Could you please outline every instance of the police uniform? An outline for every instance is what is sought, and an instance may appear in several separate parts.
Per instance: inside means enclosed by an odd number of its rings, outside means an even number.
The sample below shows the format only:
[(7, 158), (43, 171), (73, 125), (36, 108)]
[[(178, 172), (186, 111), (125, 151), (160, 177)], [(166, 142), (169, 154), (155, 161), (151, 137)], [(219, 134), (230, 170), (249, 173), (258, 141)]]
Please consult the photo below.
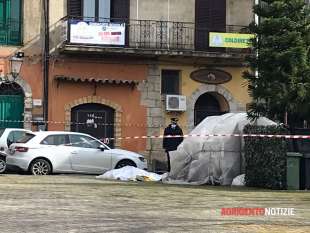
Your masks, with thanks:
[[(164, 137), (163, 142), (163, 147), (165, 150), (167, 154), (168, 166), (168, 171), (170, 171), (170, 160), (169, 151), (172, 151), (177, 150), (178, 145), (183, 141), (183, 137)], [(180, 135), (178, 136), (183, 136), (183, 134), (182, 130), (177, 124), (178, 119), (174, 118), (171, 118), (171, 122), (173, 122), (167, 126), (164, 131), (164, 136), (168, 136), (169, 135), (173, 136)]]

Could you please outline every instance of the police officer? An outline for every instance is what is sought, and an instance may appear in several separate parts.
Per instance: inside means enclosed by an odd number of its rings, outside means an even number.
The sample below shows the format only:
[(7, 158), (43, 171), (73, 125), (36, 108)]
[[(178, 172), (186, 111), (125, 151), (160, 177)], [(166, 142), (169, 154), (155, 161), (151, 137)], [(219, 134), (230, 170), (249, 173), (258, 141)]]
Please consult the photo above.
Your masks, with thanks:
[[(178, 146), (183, 140), (183, 132), (181, 128), (179, 127), (177, 123), (178, 119), (176, 118), (171, 118), (171, 123), (166, 127), (164, 131), (163, 148), (165, 149), (167, 156), (168, 167), (168, 171), (169, 173), (171, 168), (170, 163), (170, 157), (169, 152), (172, 151), (176, 150)], [(169, 135), (172, 136), (182, 136), (180, 137), (165, 137)]]

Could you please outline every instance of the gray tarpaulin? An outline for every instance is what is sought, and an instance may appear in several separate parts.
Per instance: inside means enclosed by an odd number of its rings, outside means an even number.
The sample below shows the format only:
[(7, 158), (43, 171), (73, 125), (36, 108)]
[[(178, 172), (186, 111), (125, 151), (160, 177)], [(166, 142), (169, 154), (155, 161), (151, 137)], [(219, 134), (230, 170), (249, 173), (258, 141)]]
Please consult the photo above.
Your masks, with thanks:
[[(243, 145), (242, 137), (230, 136), (221, 137), (217, 136), (200, 136), (198, 137), (188, 137), (181, 143), (176, 151), (170, 152), (171, 166), (171, 170), (167, 177), (162, 181), (168, 183), (191, 184), (210, 184), (231, 185), (233, 178), (234, 178), (241, 173), (242, 158), (241, 154)], [(220, 116), (212, 116), (205, 119), (198, 125), (195, 128), (190, 134), (208, 135), (209, 134), (242, 134), (244, 126), (252, 122), (247, 119), (247, 113), (228, 113)], [(262, 117), (253, 123), (260, 125), (271, 125), (276, 123), (266, 118)]]

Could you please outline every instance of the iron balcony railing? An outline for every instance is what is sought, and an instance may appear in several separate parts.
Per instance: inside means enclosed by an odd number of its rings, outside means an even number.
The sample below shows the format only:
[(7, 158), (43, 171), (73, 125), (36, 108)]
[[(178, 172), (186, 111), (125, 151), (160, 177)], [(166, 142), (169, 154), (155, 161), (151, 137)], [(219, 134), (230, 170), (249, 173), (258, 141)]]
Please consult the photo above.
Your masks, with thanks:
[[(72, 44), (82, 44), (106, 46), (116, 46), (121, 47), (162, 50), (174, 50), (209, 51), (214, 52), (218, 51), (222, 52), (228, 49), (218, 48), (209, 48), (209, 32), (247, 33), (247, 26), (227, 25), (221, 30), (213, 28), (197, 28), (194, 23), (147, 20), (117, 19), (104, 19), (102, 18), (98, 19), (87, 17), (69, 17), (65, 19), (68, 21), (67, 36), (67, 43)], [(121, 25), (119, 29), (123, 30), (120, 35), (123, 33), (124, 38), (121, 39), (120, 43), (109, 43), (109, 41), (104, 42), (101, 44), (93, 41), (89, 43), (91, 35), (87, 33), (87, 30), (95, 30), (96, 25), (104, 27), (108, 25)], [(237, 52), (248, 52), (248, 49), (232, 49)], [(79, 38), (83, 40), (74, 40), (81, 35), (76, 35), (78, 30), (83, 35)], [(93, 29), (82, 27), (86, 25), (93, 25)], [(75, 28), (78, 23), (81, 25), (79, 29)], [(117, 34), (117, 32), (112, 30), (111, 33)]]
[(9, 18), (4, 21), (1, 21), (0, 19), (0, 45), (21, 45), (22, 41), (21, 40), (21, 32), (22, 22), (18, 20)]

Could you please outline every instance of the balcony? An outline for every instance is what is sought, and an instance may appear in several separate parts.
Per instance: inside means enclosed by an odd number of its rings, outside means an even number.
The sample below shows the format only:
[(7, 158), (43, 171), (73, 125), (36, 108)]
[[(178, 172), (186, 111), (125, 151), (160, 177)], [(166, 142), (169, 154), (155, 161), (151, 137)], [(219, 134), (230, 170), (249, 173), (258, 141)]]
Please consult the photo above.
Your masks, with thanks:
[(14, 19), (7, 19), (4, 21), (0, 21), (0, 45), (14, 45), (16, 46), (21, 45), (21, 21)]
[(236, 61), (238, 65), (250, 51), (249, 49), (227, 48), (217, 48), (209, 46), (209, 32), (247, 33), (247, 28), (244, 26), (228, 25), (221, 31), (210, 28), (196, 28), (194, 23), (147, 20), (130, 20), (108, 19), (101, 19), (100, 22), (94, 22), (94, 19), (65, 18), (66, 31), (66, 40), (61, 47), (61, 51), (65, 53), (93, 54), (102, 55), (114, 55), (137, 56), (162, 59), (175, 58), (199, 60), (203, 58), (212, 58), (215, 63), (220, 59), (230, 59), (231, 62)]

